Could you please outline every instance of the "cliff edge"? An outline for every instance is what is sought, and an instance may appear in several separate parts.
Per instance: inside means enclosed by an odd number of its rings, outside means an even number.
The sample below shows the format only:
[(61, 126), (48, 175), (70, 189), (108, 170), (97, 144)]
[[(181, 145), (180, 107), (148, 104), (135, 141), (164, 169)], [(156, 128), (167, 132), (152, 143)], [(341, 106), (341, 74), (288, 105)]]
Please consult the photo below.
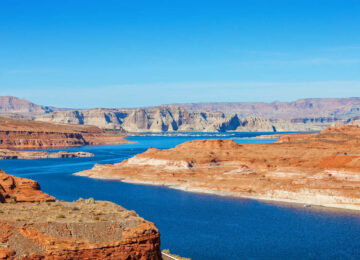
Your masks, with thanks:
[(61, 202), (41, 191), (39, 185), (34, 181), (9, 175), (0, 170), (0, 226), (0, 259), (87, 259), (130, 259), (153, 260), (161, 259), (160, 244), (160, 235), (154, 224), (141, 218), (133, 211), (129, 211), (111, 202), (79, 199), (75, 202)]

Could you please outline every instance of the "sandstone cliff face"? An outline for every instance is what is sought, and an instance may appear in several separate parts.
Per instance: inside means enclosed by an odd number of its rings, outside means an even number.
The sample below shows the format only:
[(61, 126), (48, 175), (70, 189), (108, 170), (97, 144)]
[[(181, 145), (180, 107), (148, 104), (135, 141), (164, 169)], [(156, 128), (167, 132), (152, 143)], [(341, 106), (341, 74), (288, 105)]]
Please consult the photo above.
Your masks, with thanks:
[(35, 181), (23, 178), (21, 178), (9, 175), (0, 169), (0, 203), (11, 202), (26, 202), (55, 201), (55, 198), (44, 193), (40, 189), (39, 184)]
[(36, 120), (63, 123), (91, 125), (106, 129), (113, 129), (122, 130), (130, 132), (208, 132), (246, 131), (306, 131), (316, 131), (324, 129), (324, 124), (316, 122), (292, 122), (288, 120), (273, 120), (257, 117), (239, 118), (238, 115), (225, 116), (223, 112), (209, 111), (188, 111), (180, 107), (170, 106), (145, 108), (121, 110), (114, 110), (100, 109), (77, 111), (69, 111), (57, 112), (35, 117)]
[(360, 98), (336, 99), (307, 99), (290, 102), (256, 103), (202, 103), (160, 106), (156, 107), (131, 109), (106, 109), (74, 110), (40, 106), (34, 104), (28, 101), (12, 97), (0, 97), (0, 113), (4, 113), (13, 117), (22, 117), (34, 120), (67, 124), (96, 126), (103, 129), (107, 129), (134, 132), (184, 132), (188, 131), (203, 132), (250, 131), (319, 131), (335, 124), (346, 124), (360, 119)]
[(95, 165), (93, 169), (75, 174), (95, 178), (114, 179), (129, 182), (157, 184), (185, 190), (264, 199), (277, 200), (355, 209), (360, 210), (360, 179), (359, 175), (360, 163), (360, 126), (343, 126), (328, 129), (319, 134), (297, 134), (283, 136), (276, 144), (248, 144), (240, 145), (231, 140), (202, 140), (187, 142), (172, 149), (152, 149), (115, 165)]
[(95, 201), (91, 203), (87, 201), (79, 201), (74, 203), (66, 202), (38, 203), (7, 204), (2, 205), (0, 217), (0, 243), (0, 259), (66, 259), (70, 260), (77, 259), (118, 259), (123, 260), (128, 259), (157, 260), (161, 259), (159, 233), (153, 223), (148, 222), (137, 216), (135, 212), (130, 212), (119, 206), (109, 202)]
[(79, 259), (130, 259), (153, 260), (161, 259), (160, 246), (160, 235), (154, 224), (139, 217), (135, 212), (127, 210), (115, 204), (103, 201), (85, 200), (80, 199), (76, 202), (58, 202), (52, 197), (40, 191), (39, 185), (34, 181), (8, 175), (0, 170), (0, 259)]
[(154, 107), (156, 108), (138, 109), (110, 110), (106, 109), (98, 109), (79, 111), (75, 111), (57, 112), (37, 117), (36, 120), (54, 122), (78, 124), (93, 125), (106, 129), (118, 129), (130, 132), (167, 132), (180, 131), (207, 131), (209, 132), (218, 131), (218, 124), (224, 120), (224, 113), (216, 112), (192, 112), (190, 113), (183, 109), (178, 107)]
[(67, 147), (87, 145), (108, 144), (115, 144), (128, 143), (128, 141), (121, 136), (107, 133), (97, 127), (87, 126), (81, 126), (38, 122), (22, 119), (16, 119), (12, 118), (0, 117), (0, 148), (14, 148), (18, 149), (41, 148), (46, 148)]

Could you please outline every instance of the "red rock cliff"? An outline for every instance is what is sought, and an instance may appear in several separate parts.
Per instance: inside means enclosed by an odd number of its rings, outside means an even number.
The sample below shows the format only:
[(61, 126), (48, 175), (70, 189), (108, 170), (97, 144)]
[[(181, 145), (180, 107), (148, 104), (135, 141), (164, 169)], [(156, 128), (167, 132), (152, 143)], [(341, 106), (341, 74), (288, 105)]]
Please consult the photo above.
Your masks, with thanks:
[(0, 259), (26, 259), (30, 260), (57, 259), (124, 259), (156, 260), (161, 259), (160, 246), (160, 235), (154, 224), (139, 217), (135, 212), (127, 210), (115, 204), (104, 201), (84, 200), (80, 199), (76, 202), (54, 202), (55, 198), (41, 192), (38, 184), (34, 181), (8, 175), (1, 170), (0, 175), (0, 222)]
[(110, 144), (115, 144), (130, 143), (121, 136), (107, 133), (99, 128), (91, 126), (85, 126), (53, 123), (29, 121), (30, 120), (0, 117), (0, 148), (14, 148), (18, 149), (41, 148), (46, 148), (67, 147), (87, 145)]

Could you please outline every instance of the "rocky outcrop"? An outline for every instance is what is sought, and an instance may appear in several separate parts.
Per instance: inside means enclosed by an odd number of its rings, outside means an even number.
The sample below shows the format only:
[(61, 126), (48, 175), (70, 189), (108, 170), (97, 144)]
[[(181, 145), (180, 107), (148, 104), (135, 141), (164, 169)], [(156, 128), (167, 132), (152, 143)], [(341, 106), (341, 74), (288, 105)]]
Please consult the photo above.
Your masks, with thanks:
[(272, 120), (259, 117), (255, 117), (239, 118), (238, 115), (225, 116), (223, 112), (199, 111), (188, 111), (180, 107), (170, 106), (146, 108), (120, 110), (99, 109), (78, 111), (70, 111), (56, 112), (49, 114), (36, 117), (36, 120), (63, 123), (94, 125), (106, 129), (112, 129), (123, 130), (129, 132), (221, 132), (236, 131), (241, 132), (256, 131), (260, 132), (293, 131), (313, 131), (322, 130), (324, 126), (318, 123), (303, 122), (293, 123), (288, 120)]
[(327, 129), (321, 133), (285, 135), (275, 144), (238, 144), (231, 140), (200, 140), (183, 143), (172, 149), (152, 149), (115, 165), (95, 165), (93, 169), (81, 172), (76, 175), (138, 183), (164, 185), (174, 188), (190, 191), (212, 193), (223, 195), (238, 196), (271, 200), (285, 201), (354, 209), (360, 210), (360, 176), (360, 126), (343, 126)]
[(0, 203), (11, 202), (30, 202), (51, 201), (55, 201), (55, 198), (41, 191), (39, 184), (35, 181), (23, 178), (12, 176), (7, 174), (0, 169)]
[(11, 159), (40, 159), (61, 158), (69, 158), (88, 157), (92, 157), (95, 155), (94, 154), (87, 152), (67, 152), (63, 151), (57, 152), (49, 152), (27, 151), (14, 151), (6, 149), (0, 149), (0, 160)]
[(75, 202), (31, 203), (15, 204), (5, 204), (1, 206), (0, 223), (1, 227), (0, 232), (0, 259), (109, 259), (128, 259), (157, 260), (161, 259), (159, 233), (155, 225), (141, 218), (134, 211), (128, 211), (117, 205), (109, 202), (87, 200)]
[(225, 117), (223, 113), (219, 112), (189, 112), (179, 107), (154, 107), (154, 108), (122, 109), (117, 110), (101, 109), (97, 109), (78, 111), (57, 112), (41, 116), (35, 118), (36, 120), (53, 122), (79, 124), (90, 125), (94, 125), (104, 129), (113, 129), (124, 130), (128, 132), (172, 132), (177, 131), (181, 132), (194, 131), (198, 131), (215, 132), (219, 130), (219, 124), (224, 121)]
[(326, 99), (305, 99), (292, 102), (252, 103), (243, 103), (239, 102), (231, 103), (198, 103), (160, 106), (146, 108), (124, 109), (106, 109), (102, 108), (83, 110), (60, 109), (52, 107), (39, 106), (25, 100), (21, 100), (14, 97), (0, 97), (0, 113), (6, 114), (12, 117), (23, 117), (33, 120), (66, 124), (95, 126), (102, 129), (132, 132), (223, 132), (231, 131), (254, 132), (307, 131), (319, 131), (336, 124), (347, 124), (360, 119), (360, 98)]
[(0, 114), (41, 114), (48, 113), (52, 112), (56, 110), (62, 110), (52, 107), (37, 105), (27, 100), (11, 96), (0, 96)]
[(9, 118), (5, 117), (0, 117), (0, 148), (17, 148), (15, 149), (44, 148), (69, 147), (87, 145), (110, 144), (115, 144), (130, 143), (123, 136), (107, 133), (103, 130), (96, 127), (90, 126), (59, 124), (43, 122), (39, 122), (22, 119)]
[(34, 181), (8, 175), (0, 170), (0, 202), (2, 202), (0, 212), (0, 259), (106, 259), (130, 259), (153, 260), (161, 259), (160, 244), (160, 235), (154, 224), (141, 218), (133, 211), (129, 211), (115, 204), (104, 201), (95, 201), (91, 199), (84, 200), (80, 199), (76, 202), (55, 202), (55, 198), (41, 192), (38, 184)]

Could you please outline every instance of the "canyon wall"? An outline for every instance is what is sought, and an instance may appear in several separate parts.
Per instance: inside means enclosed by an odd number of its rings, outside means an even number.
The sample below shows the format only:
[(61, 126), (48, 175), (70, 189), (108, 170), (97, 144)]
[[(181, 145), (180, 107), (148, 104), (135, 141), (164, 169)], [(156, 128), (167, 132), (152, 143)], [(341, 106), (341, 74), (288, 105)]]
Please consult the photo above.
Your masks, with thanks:
[(12, 97), (0, 97), (0, 113), (12, 117), (17, 117), (40, 121), (79, 125), (87, 125), (96, 126), (103, 129), (130, 132), (220, 132), (235, 131), (239, 132), (252, 131), (258, 132), (293, 131), (319, 131), (324, 129), (328, 126), (346, 124), (360, 120), (360, 98), (311, 99), (304, 99), (291, 102), (276, 102), (268, 103), (254, 102), (244, 103), (240, 102), (220, 103), (198, 103), (171, 105), (144, 108), (124, 109), (107, 109), (103, 108), (78, 110), (74, 109), (61, 109), (36, 105), (28, 101)]
[(86, 125), (94, 125), (104, 129), (115, 129), (130, 132), (222, 132), (235, 131), (239, 132), (252, 131), (263, 132), (284, 131), (318, 131), (325, 127), (323, 123), (315, 122), (292, 122), (289, 120), (274, 120), (258, 117), (254, 117), (240, 118), (236, 115), (226, 116), (224, 113), (215, 111), (188, 111), (181, 107), (169, 106), (164, 106), (160, 107), (116, 110), (104, 109), (99, 109), (75, 111), (60, 111), (42, 115), (35, 117), (36, 120), (42, 121)]
[(121, 136), (107, 133), (103, 130), (96, 127), (90, 126), (60, 124), (32, 121), (23, 119), (19, 119), (4, 117), (0, 117), (0, 148), (32, 149), (33, 148), (46, 148), (69, 147), (86, 145), (109, 144), (117, 144), (128, 143), (128, 141)]

